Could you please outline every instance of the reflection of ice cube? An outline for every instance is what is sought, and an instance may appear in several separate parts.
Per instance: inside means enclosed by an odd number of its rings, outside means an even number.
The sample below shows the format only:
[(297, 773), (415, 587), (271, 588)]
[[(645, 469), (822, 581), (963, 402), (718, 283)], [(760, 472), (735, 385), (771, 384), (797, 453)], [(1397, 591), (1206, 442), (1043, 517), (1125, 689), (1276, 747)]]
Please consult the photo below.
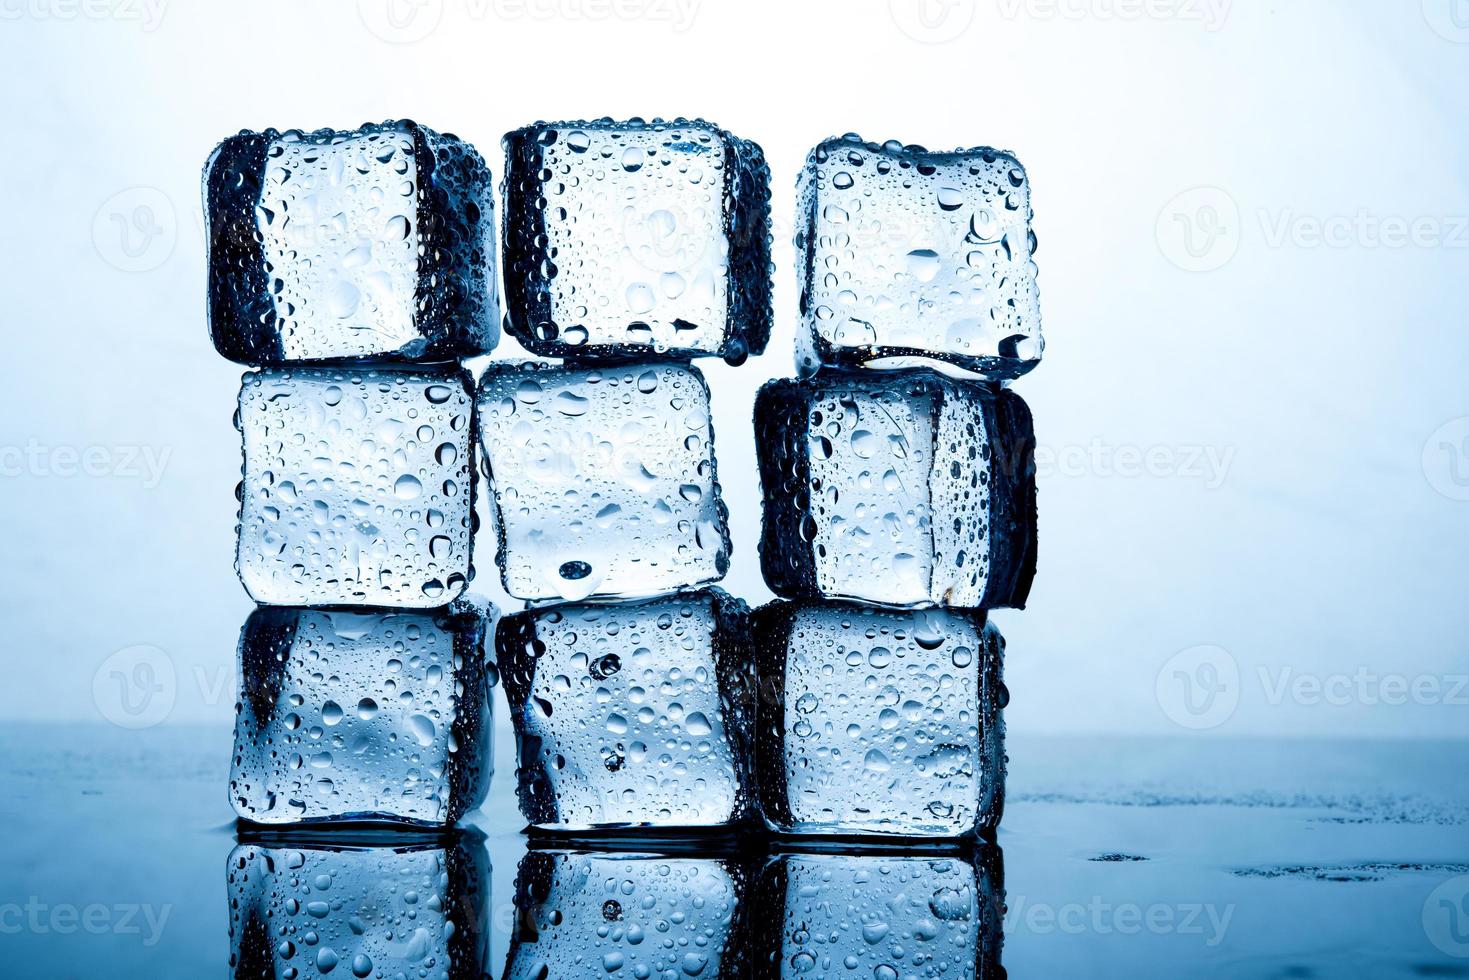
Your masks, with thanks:
[(482, 379), (478, 412), (484, 464), (492, 489), (500, 545), (497, 558), (506, 592), (519, 598), (578, 600), (593, 596), (638, 597), (715, 582), (727, 572), (730, 549), (726, 513), (716, 476), (708, 388), (700, 372), (685, 363), (653, 362), (575, 369), (528, 363), (492, 365)]
[(765, 385), (756, 398), (755, 420), (765, 506), (761, 558), (766, 581), (776, 593), (793, 598), (848, 598), (900, 606), (938, 605), (960, 607), (1023, 606), (1035, 571), (1034, 437), (1029, 409), (1014, 393), (917, 369), (889, 372), (828, 370), (804, 381), (776, 380)]
[(471, 378), (454, 367), (360, 366), (268, 369), (244, 375), (236, 420), (245, 446), (236, 567), (247, 590), (258, 603), (301, 606), (354, 605), (431, 609), (462, 595), (472, 574), (473, 492)]
[(751, 958), (740, 907), (747, 876), (743, 868), (733, 860), (639, 853), (591, 853), (575, 851), (529, 851), (519, 866), (516, 888), (516, 924), (504, 980), (611, 977), (732, 979), (748, 977)]
[(735, 363), (764, 350), (771, 329), (770, 280), (769, 172), (759, 147), (699, 120), (613, 122), (605, 119), (592, 122), (541, 123), (507, 134), (505, 256), (508, 330), (531, 351), (548, 357), (647, 357), (655, 352), (683, 356), (721, 356)]
[(224, 141), (212, 154), (204, 174), (210, 245), (210, 322), (216, 349), (233, 360), (254, 364), (380, 356), (437, 361), (489, 352), (498, 338), (491, 179), (483, 160), (469, 144), (403, 120), (346, 131), (241, 133)]
[(764, 869), (753, 892), (752, 904), (763, 912), (753, 919), (757, 947), (771, 970), (759, 976), (787, 978), (809, 977), (893, 980), (897, 978), (999, 978), (1005, 975), (1001, 967), (1003, 884), (1001, 858), (997, 847), (980, 847), (973, 856), (882, 854), (787, 854), (774, 858)]
[(459, 831), (446, 840), (378, 839), (376, 845), (335, 840), (242, 843), (231, 852), (227, 865), (232, 975), (236, 980), (289, 980), (319, 976), (372, 977), (431, 977), (446, 980), (482, 980), (488, 965), (489, 861), (480, 834)]
[(749, 640), (745, 604), (716, 589), (635, 603), (592, 603), (546, 607), (505, 617), (497, 629), (497, 653), (518, 742), (518, 792), (522, 811), (529, 823), (545, 829), (572, 830), (613, 827), (682, 828), (723, 825), (741, 820), (747, 812), (749, 787), (747, 734), (751, 725)]
[(1011, 154), (985, 147), (939, 154), (893, 142), (880, 145), (849, 136), (825, 141), (812, 151), (800, 179), (797, 245), (802, 323), (798, 335), (798, 360), (806, 374), (821, 364), (850, 365), (895, 358), (934, 357), (998, 381), (1019, 377), (1040, 361), (1042, 347), (1029, 184), (1023, 168)]
[(489, 688), (494, 677), (485, 660), (486, 615), (465, 603), (431, 613), (373, 613), (261, 608), (251, 615), (242, 632), (239, 651), (241, 673), (229, 796), (238, 816), (260, 824), (290, 824), (337, 820), (370, 820), (441, 826), (452, 824), (483, 801), (492, 772)]
[(863, 834), (953, 838), (993, 830), (1000, 818), (1003, 800), (1004, 761), (1001, 710), (1008, 697), (1001, 680), (1003, 638), (982, 614), (933, 610), (898, 611), (858, 605), (774, 602), (752, 614), (758, 675), (761, 684), (756, 727), (758, 799), (766, 823), (774, 830), (799, 834)]

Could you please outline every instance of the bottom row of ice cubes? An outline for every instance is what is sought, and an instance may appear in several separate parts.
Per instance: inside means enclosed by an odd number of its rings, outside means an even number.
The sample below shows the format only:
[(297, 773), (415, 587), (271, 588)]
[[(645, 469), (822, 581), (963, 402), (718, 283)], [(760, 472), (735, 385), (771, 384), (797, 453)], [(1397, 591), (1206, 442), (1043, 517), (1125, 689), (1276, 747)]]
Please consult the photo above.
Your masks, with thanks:
[(490, 912), (489, 864), (482, 838), (466, 833), (452, 839), (389, 847), (351, 846), (338, 843), (243, 843), (228, 858), (232, 968), (235, 978), (337, 976), (475, 978), (490, 976), (489, 931), (509, 928), (510, 946), (503, 975), (508, 980), (601, 976), (739, 978), (838, 976), (868, 978), (1001, 976), (1003, 865), (998, 849), (987, 845), (970, 854), (782, 854), (763, 861), (731, 856), (533, 850), (519, 862), (512, 922)]
[[(776, 601), (755, 611), (716, 588), (637, 602), (561, 604), (508, 615), (497, 624), (495, 647), (517, 741), (517, 792), (523, 817), (545, 831), (673, 831), (742, 826), (756, 818), (781, 833), (954, 838), (990, 832), (998, 823), (1003, 803), (1002, 638), (981, 613)], [(250, 618), (241, 640), (241, 691), (230, 793), (238, 815), (250, 822), (281, 825), (357, 818), (436, 826), (451, 824), (483, 801), (490, 776), (488, 688), (497, 676), (484, 657), (487, 615), (462, 603), (438, 613), (378, 613), (261, 609)]]

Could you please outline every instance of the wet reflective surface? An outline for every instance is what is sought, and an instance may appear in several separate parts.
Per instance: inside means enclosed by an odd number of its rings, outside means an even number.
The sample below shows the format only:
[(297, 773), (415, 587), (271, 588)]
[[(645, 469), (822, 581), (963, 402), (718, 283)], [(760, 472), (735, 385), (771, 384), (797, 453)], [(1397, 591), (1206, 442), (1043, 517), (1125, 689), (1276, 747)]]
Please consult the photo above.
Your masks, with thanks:
[(130, 732), (103, 726), (1, 727), (0, 950), (6, 977), (200, 978), (205, 977), (863, 977), (987, 976), (1038, 977), (1469, 977), (1469, 790), (1462, 743), (1243, 740), (1012, 739), (1007, 811), (995, 847), (955, 853), (853, 852), (840, 846), (784, 854), (755, 849), (533, 847), (521, 833), (511, 779), (501, 778), (472, 820), (483, 833), (380, 839), (238, 837), (221, 785), (229, 728), (167, 728)]

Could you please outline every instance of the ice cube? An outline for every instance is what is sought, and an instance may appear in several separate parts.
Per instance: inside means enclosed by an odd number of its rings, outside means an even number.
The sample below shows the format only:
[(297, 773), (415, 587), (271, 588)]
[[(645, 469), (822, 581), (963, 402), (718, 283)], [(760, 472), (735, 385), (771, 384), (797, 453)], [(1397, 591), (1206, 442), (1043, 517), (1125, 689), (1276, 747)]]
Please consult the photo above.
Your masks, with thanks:
[(237, 569), (247, 591), (258, 602), (277, 605), (433, 608), (462, 595), (470, 579), (475, 469), (472, 464), (472, 381), (466, 373), (451, 367), (345, 365), (261, 370), (243, 376), (237, 419), (244, 446), (243, 482), (240, 487)]
[(757, 798), (766, 824), (775, 831), (796, 834), (888, 835), (931, 838), (954, 838), (993, 832), (1003, 806), (1004, 755), (1001, 709), (1009, 698), (1001, 681), (1002, 637), (981, 613), (937, 610), (897, 610), (858, 605), (776, 601), (753, 613), (756, 667), (760, 682), (756, 726)]
[(634, 603), (589, 603), (552, 606), (506, 616), (497, 629), (496, 648), (518, 745), (518, 795), (523, 816), (538, 829), (574, 831), (618, 827), (673, 829), (731, 825), (748, 814), (750, 781), (748, 736), (753, 718), (747, 607), (717, 588)]
[(656, 353), (682, 356), (720, 356), (734, 364), (764, 350), (772, 327), (768, 168), (760, 147), (700, 120), (541, 122), (506, 135), (505, 227), (506, 329), (531, 351), (549, 357), (641, 358)]
[(523, 857), (517, 873), (515, 925), (504, 980), (543, 980), (547, 978), (637, 977), (731, 979), (748, 977), (752, 958), (741, 906), (749, 877), (742, 864), (731, 859), (632, 852), (601, 853), (560, 850), (532, 850)]
[(258, 838), (233, 848), (227, 864), (231, 976), (238, 980), (303, 977), (432, 977), (447, 980), (480, 980), (489, 975), (490, 866), (482, 835), (470, 830), (426, 839), (412, 835), (391, 840), (319, 835), (310, 840)]
[(482, 803), (492, 774), (490, 689), (495, 673), (485, 657), (488, 612), (464, 602), (431, 613), (335, 611), (259, 607), (247, 620), (239, 644), (240, 681), (229, 795), (238, 817), (257, 824), (302, 824), (348, 820), (448, 826)]
[(525, 600), (641, 597), (719, 581), (727, 571), (730, 551), (727, 517), (716, 476), (708, 387), (698, 370), (681, 363), (653, 362), (580, 369), (529, 363), (492, 365), (481, 381), (478, 412), (484, 467), (491, 486), (499, 543), (497, 559), (506, 593)]
[(811, 152), (798, 184), (797, 237), (801, 320), (797, 359), (804, 374), (821, 364), (904, 363), (918, 357), (948, 362), (992, 380), (1011, 380), (1037, 365), (1043, 349), (1032, 233), (1030, 187), (1024, 170), (1012, 154), (987, 147), (935, 153), (892, 141), (880, 145), (850, 135), (825, 141)]
[(987, 846), (970, 855), (865, 853), (784, 854), (770, 861), (752, 890), (752, 905), (762, 912), (755, 920), (762, 959), (767, 968), (759, 977), (870, 980), (874, 978), (1002, 978), (1001, 956), (1004, 897), (1001, 857), (997, 847)]
[(756, 437), (765, 502), (761, 556), (765, 580), (776, 593), (790, 598), (846, 598), (900, 606), (1023, 607), (1035, 570), (1034, 437), (1029, 409), (1017, 395), (982, 383), (955, 380), (925, 369), (886, 372), (828, 370), (804, 381), (776, 380), (761, 388), (755, 406)]
[(492, 181), (484, 161), (470, 144), (402, 119), (345, 131), (243, 132), (220, 143), (205, 166), (205, 192), (209, 245), (209, 303), (211, 334), (220, 354), (244, 364), (263, 364), (382, 356), (437, 362), (490, 351), (498, 339)]

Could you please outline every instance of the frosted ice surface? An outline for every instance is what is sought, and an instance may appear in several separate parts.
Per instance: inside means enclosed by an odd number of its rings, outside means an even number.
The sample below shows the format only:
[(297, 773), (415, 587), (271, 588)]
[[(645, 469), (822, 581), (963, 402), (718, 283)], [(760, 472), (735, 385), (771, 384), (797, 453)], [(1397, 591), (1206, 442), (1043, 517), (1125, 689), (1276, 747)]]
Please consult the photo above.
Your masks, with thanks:
[(948, 362), (992, 380), (1010, 380), (1037, 365), (1043, 350), (1031, 217), (1030, 187), (1024, 170), (1012, 154), (987, 147), (935, 153), (892, 141), (879, 145), (850, 135), (825, 141), (811, 152), (799, 181), (797, 235), (801, 325), (798, 335), (798, 363), (806, 374), (821, 364), (902, 363), (921, 356)]
[(759, 805), (768, 827), (798, 834), (846, 834), (952, 838), (990, 831), (999, 823), (1003, 801), (1003, 734), (1001, 711), (1008, 697), (1001, 680), (1002, 637), (982, 614), (933, 610), (902, 611), (850, 604), (789, 603), (777, 600), (752, 614), (760, 689), (756, 734)]
[(761, 388), (755, 406), (756, 441), (765, 503), (761, 555), (764, 577), (775, 593), (792, 598), (845, 598), (899, 606), (1023, 607), (1034, 575), (1036, 540), (1033, 429), (1029, 409), (1017, 395), (980, 382), (960, 381), (923, 369), (884, 372), (826, 370), (804, 381), (776, 380)]
[(433, 608), (462, 595), (472, 575), (474, 468), (472, 462), (473, 386), (468, 374), (451, 367), (347, 366), (266, 369), (243, 376), (237, 419), (244, 446), (243, 480), (240, 486), (237, 570), (248, 593), (258, 602), (275, 605)]
[(722, 357), (735, 364), (764, 350), (772, 324), (768, 168), (759, 147), (701, 120), (601, 121), (541, 123), (507, 134), (505, 255), (508, 331), (534, 353), (552, 357), (637, 358), (657, 354)]
[(242, 363), (261, 364), (382, 356), (418, 360), (445, 360), (488, 352), (498, 340), (492, 180), (484, 161), (470, 144), (404, 120), (343, 130), (243, 132), (220, 143), (205, 168), (205, 203), (209, 225), (209, 306), (212, 337), (220, 354)]
[(524, 816), (535, 827), (558, 830), (627, 827), (675, 829), (733, 824), (747, 816), (750, 789), (751, 665), (746, 604), (716, 589), (633, 603), (590, 603), (553, 606), (507, 616), (497, 630), (497, 655), (517, 737), (519, 802)]
[(432, 613), (333, 611), (261, 607), (249, 617), (239, 644), (240, 679), (230, 791), (231, 803), (239, 817), (260, 824), (298, 824), (337, 820), (396, 822), (433, 826), (448, 826), (483, 802), (492, 773), (490, 688), (494, 675), (486, 660), (487, 614), (465, 602)]
[(716, 473), (708, 387), (698, 370), (679, 362), (648, 362), (583, 369), (534, 364), (494, 363), (482, 378), (478, 412), (483, 464), (490, 484), (499, 541), (498, 562), (506, 592), (524, 600), (646, 596), (719, 581), (729, 568), (730, 541)]

